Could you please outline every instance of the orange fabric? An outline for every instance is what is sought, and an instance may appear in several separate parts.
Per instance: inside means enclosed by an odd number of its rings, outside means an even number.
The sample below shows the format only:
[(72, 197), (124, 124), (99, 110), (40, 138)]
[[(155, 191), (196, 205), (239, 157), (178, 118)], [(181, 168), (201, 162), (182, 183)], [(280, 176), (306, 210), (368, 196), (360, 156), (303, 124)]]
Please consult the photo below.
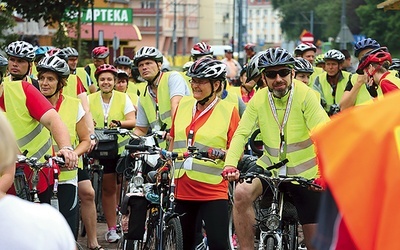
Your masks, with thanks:
[[(227, 181), (223, 180), (220, 184), (216, 185), (212, 185), (195, 181), (188, 178), (186, 174), (180, 178), (175, 180), (176, 184), (176, 194), (178, 199), (187, 200), (197, 200), (202, 201), (222, 199), (227, 199)], [(228, 138), (227, 144), (229, 149), (230, 142), (237, 127), (240, 120), (239, 114), (236, 108), (234, 108), (231, 116), (227, 138)], [(206, 113), (197, 120), (194, 125), (194, 140), (195, 142), (196, 131), (207, 121), (211, 114), (214, 109), (212, 109)], [(186, 129), (186, 134), (188, 134), (190, 129), (190, 125), (189, 123)], [(174, 138), (174, 132), (171, 128), (170, 135)], [(198, 110), (195, 115), (196, 118), (200, 113)], [(176, 127), (173, 124), (172, 128)]]
[(398, 249), (399, 230), (394, 226), (400, 224), (400, 214), (398, 210), (400, 191), (400, 113), (397, 109), (400, 105), (400, 91), (385, 96), (385, 98), (370, 105), (356, 107), (345, 111), (334, 117), (330, 123), (316, 131), (312, 136), (315, 143), (321, 172), (331, 190), (339, 209), (348, 227), (350, 234), (358, 248), (363, 250)]

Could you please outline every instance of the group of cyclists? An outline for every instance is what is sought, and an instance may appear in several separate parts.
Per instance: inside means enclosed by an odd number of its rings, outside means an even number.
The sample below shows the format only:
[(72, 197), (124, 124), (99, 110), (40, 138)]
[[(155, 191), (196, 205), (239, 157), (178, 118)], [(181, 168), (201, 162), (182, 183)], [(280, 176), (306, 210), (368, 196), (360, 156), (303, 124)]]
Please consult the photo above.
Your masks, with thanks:
[[(288, 163), (271, 174), (303, 176), (321, 185), (321, 189), (306, 189), (291, 183), (281, 186), (292, 195), (303, 230), (306, 249), (316, 249), (313, 240), (316, 233), (321, 195), (325, 185), (317, 164), (318, 156), (311, 135), (315, 129), (329, 123), (330, 117), (352, 106), (368, 104), (399, 88), (400, 80), (396, 74), (397, 65), (387, 49), (370, 37), (356, 43), (354, 49), (359, 64), (355, 74), (344, 70), (345, 55), (341, 51), (333, 49), (316, 56), (317, 48), (311, 43), (300, 43), (292, 53), (282, 48), (271, 48), (257, 53), (251, 43), (245, 46), (247, 62), (240, 68), (238, 82), (227, 81), (229, 71), (227, 61), (214, 58), (211, 46), (204, 42), (196, 43), (191, 50), (192, 60), (184, 65), (182, 72), (162, 70), (163, 55), (157, 48), (145, 46), (138, 49), (133, 59), (121, 54), (113, 64), (108, 64), (109, 50), (103, 46), (95, 47), (91, 54), (93, 62), (84, 67), (77, 67), (79, 55), (77, 50), (71, 47), (59, 48), (44, 46), (36, 48), (24, 41), (14, 41), (6, 47), (7, 58), (0, 55), (1, 84), (0, 89), (0, 106), (14, 131), (20, 151), (43, 160), (45, 153), (65, 156), (66, 168), (61, 170), (59, 188), (60, 210), (77, 238), (78, 199), (80, 199), (82, 219), (87, 231), (87, 248), (98, 250), (102, 249), (97, 240), (94, 192), (89, 179), (87, 169), (82, 158), (96, 146), (95, 128), (127, 128), (140, 137), (155, 131), (164, 130), (166, 135), (159, 142), (160, 147), (177, 152), (185, 152), (191, 146), (207, 151), (216, 164), (195, 159), (187, 159), (176, 164), (175, 178), (176, 212), (180, 214), (183, 236), (184, 249), (194, 249), (197, 243), (199, 229), (204, 225), (209, 249), (228, 250), (228, 182), (239, 180), (238, 163), (241, 159), (251, 134), (259, 127), (264, 154), (257, 159), (257, 166), (262, 169), (286, 159)], [(242, 249), (254, 249), (254, 233), (255, 216), (253, 204), (257, 197), (268, 193), (268, 185), (257, 178), (251, 183), (239, 183), (234, 191), (233, 213), (238, 245)], [(121, 238), (116, 229), (117, 185), (117, 157), (99, 160), (104, 169), (102, 188), (102, 204), (108, 229), (105, 238), (108, 242), (116, 242)], [(13, 182), (14, 168), (0, 171), (0, 192), (8, 192)], [(39, 189), (41, 202), (49, 203), (52, 192), (51, 182)], [(122, 154), (129, 138), (119, 137), (118, 142), (118, 155)], [(50, 176), (50, 171), (41, 174)]]

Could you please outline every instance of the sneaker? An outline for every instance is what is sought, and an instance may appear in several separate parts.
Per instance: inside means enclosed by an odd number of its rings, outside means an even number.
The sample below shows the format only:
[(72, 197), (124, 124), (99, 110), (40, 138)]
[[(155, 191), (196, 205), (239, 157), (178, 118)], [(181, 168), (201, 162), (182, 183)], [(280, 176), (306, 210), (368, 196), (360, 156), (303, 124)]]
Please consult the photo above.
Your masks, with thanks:
[(117, 234), (116, 230), (109, 230), (105, 235), (105, 240), (110, 243), (112, 243), (117, 242), (120, 238), (121, 237)]

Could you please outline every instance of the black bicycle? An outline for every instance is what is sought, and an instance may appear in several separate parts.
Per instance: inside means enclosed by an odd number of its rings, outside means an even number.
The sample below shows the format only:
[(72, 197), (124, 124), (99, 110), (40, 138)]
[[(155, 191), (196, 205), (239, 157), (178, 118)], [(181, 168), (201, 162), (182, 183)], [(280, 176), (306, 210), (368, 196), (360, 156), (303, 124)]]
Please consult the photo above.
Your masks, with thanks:
[(290, 176), (280, 175), (275, 177), (271, 176), (270, 170), (280, 168), (288, 162), (285, 158), (285, 160), (267, 168), (267, 171), (248, 172), (240, 175), (240, 180), (251, 183), (254, 178), (259, 178), (265, 180), (269, 187), (269, 192), (266, 196), (262, 196), (255, 202), (256, 212), (256, 227), (259, 232), (258, 237), (258, 244), (257, 249), (262, 250), (262, 249), (271, 250), (279, 249), (286, 250), (297, 250), (299, 245), (298, 238), (298, 220), (296, 208), (295, 208), (286, 192), (280, 191), (280, 185), (283, 183), (293, 182), (307, 188), (312, 186), (317, 188), (321, 188), (319, 186), (313, 183), (313, 181), (300, 176)]

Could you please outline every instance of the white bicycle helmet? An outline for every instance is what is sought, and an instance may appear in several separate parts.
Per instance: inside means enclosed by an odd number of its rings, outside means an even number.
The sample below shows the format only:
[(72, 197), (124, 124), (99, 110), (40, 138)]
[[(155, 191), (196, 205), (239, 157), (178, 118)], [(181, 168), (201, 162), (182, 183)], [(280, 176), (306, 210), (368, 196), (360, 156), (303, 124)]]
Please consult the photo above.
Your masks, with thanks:
[(162, 63), (163, 61), (163, 56), (162, 54), (157, 48), (153, 47), (144, 46), (137, 51), (134, 58), (134, 65), (137, 67), (140, 61), (147, 59), (149, 59)]
[(262, 54), (266, 52), (264, 51), (260, 51), (262, 52), (259, 52), (251, 58), (247, 65), (246, 70), (246, 74), (247, 78), (246, 82), (249, 82), (261, 74), (260, 70), (259, 69), (259, 59)]
[(70, 74), (69, 66), (68, 66), (67, 62), (56, 55), (51, 55), (53, 56), (44, 57), (38, 62), (37, 67), (38, 72), (45, 70), (48, 70), (56, 73), (59, 77), (63, 78), (67, 78)]
[(186, 74), (190, 77), (195, 78), (200, 78), (216, 80), (221, 80), (221, 81), (225, 80), (226, 74), (226, 65), (220, 61), (212, 59), (212, 58), (205, 57), (200, 59), (193, 64), (188, 70)]
[(182, 70), (185, 71), (186, 71), (195, 63), (193, 61), (189, 61), (187, 62), (182, 66)]
[(300, 44), (295, 48), (294, 53), (297, 57), (298, 56), (302, 55), (305, 51), (312, 50), (313, 50), (315, 53), (317, 49), (315, 45), (311, 43), (302, 43)]
[[(8, 61), (4, 56), (0, 54), (0, 72), (1, 76), (0, 77), (3, 77), (5, 74), (7, 70), (8, 62)], [(1, 81), (0, 83), (1, 85)]]
[(212, 49), (210, 45), (204, 42), (198, 42), (200, 43), (196, 43), (191, 50), (191, 55), (195, 58), (200, 57), (198, 56), (213, 55), (213, 53)]
[(328, 51), (324, 54), (324, 61), (329, 60), (334, 60), (338, 62), (338, 63), (342, 63), (345, 59), (345, 58), (344, 54), (340, 51), (335, 49), (332, 49)]
[(313, 73), (314, 71), (312, 64), (307, 60), (303, 58), (295, 58), (294, 69), (295, 72), (302, 73)]
[(78, 57), (79, 55), (78, 51), (74, 48), (71, 47), (67, 47), (63, 49), (63, 50), (69, 58), (70, 57)]
[(132, 63), (131, 59), (127, 56), (122, 55), (122, 56), (117, 57), (115, 61), (114, 62), (114, 66), (123, 66), (132, 67)]
[(32, 44), (29, 43), (24, 41), (16, 41), (11, 43), (6, 47), (5, 51), (8, 56), (11, 56), (23, 59), (29, 62), (33, 62), (35, 58), (35, 49)]

